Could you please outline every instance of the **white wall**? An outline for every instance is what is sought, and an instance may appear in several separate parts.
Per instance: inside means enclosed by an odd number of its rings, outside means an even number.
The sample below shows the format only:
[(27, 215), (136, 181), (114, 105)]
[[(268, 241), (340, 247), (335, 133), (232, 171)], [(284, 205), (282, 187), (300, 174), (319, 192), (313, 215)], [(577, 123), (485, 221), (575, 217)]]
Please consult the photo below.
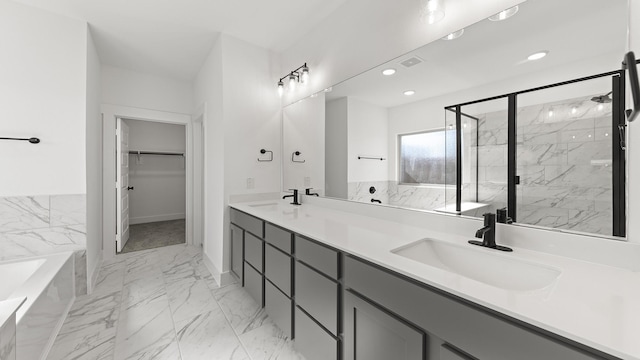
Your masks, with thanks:
[(141, 73), (136, 71), (106, 65), (102, 65), (102, 103), (162, 111), (190, 114), (193, 109), (193, 90), (191, 82)]
[[(388, 160), (389, 156), (388, 137), (389, 130), (388, 121), (388, 112), (387, 108), (367, 103), (361, 100), (349, 97), (348, 100), (348, 182), (375, 181), (385, 181), (389, 180), (388, 173)], [(358, 159), (357, 156), (381, 157), (387, 159), (383, 161), (378, 160)]]
[(93, 286), (102, 255), (102, 166), (102, 120), (100, 108), (101, 69), (99, 57), (90, 32), (88, 30), (87, 44), (86, 115), (86, 149), (87, 157), (86, 162), (87, 174), (86, 178), (87, 186), (86, 208), (87, 212), (87, 264), (89, 287)]
[[(302, 190), (306, 188), (313, 188), (323, 195), (325, 180), (325, 98), (323, 92), (317, 96), (307, 98), (283, 108), (282, 120), (283, 132), (283, 190), (294, 189)], [(299, 156), (291, 156), (296, 151), (300, 152)]]
[[(278, 63), (273, 54), (268, 51), (226, 35), (220, 35), (194, 82), (195, 108), (204, 108), (205, 164), (205, 237), (204, 244), (205, 254), (217, 277), (229, 270), (228, 212), (227, 207), (229, 196), (239, 194), (253, 194), (280, 191), (280, 157), (281, 129), (279, 99), (274, 89), (273, 79), (277, 77), (279, 72)], [(260, 148), (274, 151), (274, 162), (257, 162)], [(253, 188), (247, 189), (247, 178), (253, 179)]]
[[(129, 184), (135, 188), (130, 191), (130, 224), (136, 224), (185, 218), (186, 202), (185, 194), (186, 182), (185, 158), (181, 156), (137, 155), (129, 155)], [(186, 153), (186, 145), (185, 126), (181, 125), (135, 120), (125, 120), (129, 128), (129, 148), (133, 151), (160, 151)]]
[(343, 198), (344, 199), (348, 197), (348, 149), (347, 112), (348, 110), (347, 97), (337, 99), (326, 102), (325, 111), (325, 195), (329, 197)]
[(85, 109), (87, 86), (87, 28), (85, 22), (64, 17), (6, 0), (0, 0), (0, 42), (3, 54), (0, 69), (0, 97), (2, 101), (0, 108), (0, 137), (39, 137), (42, 143), (35, 145), (26, 142), (0, 141), (0, 164), (3, 174), (0, 178), (0, 196), (59, 194), (86, 194), (86, 113)]
[[(419, 21), (419, 1), (413, 0), (379, 1), (361, 0), (351, 0), (346, 2), (293, 46), (282, 53), (282, 68), (285, 72), (295, 69), (306, 61), (310, 68), (311, 85), (292, 96), (285, 97), (285, 103), (290, 103), (323, 89), (438, 39), (452, 32), (495, 14), (522, 1), (518, 0), (502, 0), (484, 1), (460, 0), (447, 2), (446, 17), (440, 22), (429, 26)], [(274, 76), (273, 83), (278, 80)]]

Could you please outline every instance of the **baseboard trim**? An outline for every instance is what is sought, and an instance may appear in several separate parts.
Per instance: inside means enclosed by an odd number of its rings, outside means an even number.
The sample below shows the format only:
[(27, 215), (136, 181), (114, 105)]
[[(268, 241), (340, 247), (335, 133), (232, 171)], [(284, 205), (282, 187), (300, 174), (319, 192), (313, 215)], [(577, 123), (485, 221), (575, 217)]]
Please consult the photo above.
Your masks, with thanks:
[(235, 283), (236, 281), (230, 271), (224, 272), (220, 272), (215, 266), (206, 253), (203, 252), (203, 260), (204, 264), (220, 287)]
[(185, 219), (185, 213), (176, 213), (174, 214), (167, 214), (148, 216), (135, 217), (130, 217), (129, 221), (130, 225), (134, 225), (138, 224), (155, 222)]

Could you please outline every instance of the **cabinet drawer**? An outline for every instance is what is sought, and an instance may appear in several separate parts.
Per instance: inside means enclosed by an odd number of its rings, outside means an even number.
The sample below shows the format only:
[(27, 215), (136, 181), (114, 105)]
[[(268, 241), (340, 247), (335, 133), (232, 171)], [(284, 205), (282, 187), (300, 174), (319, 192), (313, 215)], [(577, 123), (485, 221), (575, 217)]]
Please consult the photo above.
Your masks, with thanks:
[(292, 252), (292, 233), (288, 231), (268, 223), (265, 223), (265, 241), (269, 243), (283, 251), (289, 254), (293, 253)]
[(262, 220), (232, 208), (230, 210), (230, 216), (231, 222), (249, 232), (261, 238), (264, 236), (263, 229), (264, 224)]
[(296, 258), (302, 261), (327, 275), (332, 278), (337, 279), (338, 277), (338, 253), (337, 251), (304, 238), (296, 235), (295, 240), (296, 241), (295, 246)]
[(456, 350), (452, 347), (447, 344), (443, 344), (440, 348), (440, 360), (477, 360), (474, 358), (463, 354)]
[(295, 335), (294, 348), (298, 351), (308, 360), (336, 360), (339, 358), (338, 353), (339, 352), (338, 341), (326, 332), (303, 312), (299, 308), (295, 308)]
[(291, 296), (291, 282), (292, 258), (270, 245), (268, 243), (265, 247), (265, 277), (267, 278), (288, 296)]
[(256, 237), (249, 233), (245, 232), (244, 241), (244, 252), (245, 260), (255, 267), (258, 271), (263, 272), (263, 252), (264, 242), (260, 239)]
[(244, 265), (244, 284), (245, 288), (251, 297), (261, 306), (263, 305), (263, 276), (259, 273), (246, 262)]
[(236, 277), (242, 281), (243, 253), (243, 230), (235, 225), (231, 224), (230, 226), (231, 232), (231, 271)]
[(265, 310), (268, 315), (274, 322), (284, 333), (287, 337), (292, 338), (292, 300), (275, 287), (271, 282), (265, 280)]
[(338, 306), (339, 284), (333, 281), (313, 270), (303, 264), (296, 262), (295, 274), (295, 296), (296, 304), (302, 308), (320, 323), (335, 335), (338, 335)]

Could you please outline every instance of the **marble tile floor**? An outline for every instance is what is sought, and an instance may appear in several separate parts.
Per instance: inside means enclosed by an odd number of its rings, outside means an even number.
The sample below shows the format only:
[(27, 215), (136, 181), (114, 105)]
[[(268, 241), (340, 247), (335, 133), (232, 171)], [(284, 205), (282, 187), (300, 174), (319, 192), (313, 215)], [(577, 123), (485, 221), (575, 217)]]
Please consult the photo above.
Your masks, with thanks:
[(143, 359), (170, 360), (283, 359), (305, 359), (293, 349), (292, 344), (241, 286), (237, 283), (221, 287), (215, 281), (204, 265), (200, 248), (184, 245), (174, 245), (161, 248), (119, 255), (114, 260), (103, 263), (94, 293), (77, 298), (48, 356), (48, 360), (116, 360)]
[(173, 220), (130, 225), (130, 237), (122, 251), (122, 253), (151, 249), (165, 246), (185, 243), (185, 219)]

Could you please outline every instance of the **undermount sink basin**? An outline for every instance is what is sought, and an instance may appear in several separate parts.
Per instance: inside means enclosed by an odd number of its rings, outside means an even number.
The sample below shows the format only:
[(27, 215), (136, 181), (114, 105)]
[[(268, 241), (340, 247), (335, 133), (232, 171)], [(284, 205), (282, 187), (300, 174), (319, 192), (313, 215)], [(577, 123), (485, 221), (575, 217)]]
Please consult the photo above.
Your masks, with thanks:
[(278, 203), (274, 202), (270, 203), (255, 204), (249, 205), (249, 207), (258, 208), (260, 208), (264, 210), (277, 210), (278, 206)]
[(540, 289), (552, 284), (557, 279), (561, 272), (559, 269), (518, 259), (512, 258), (513, 254), (500, 253), (496, 250), (478, 247), (471, 245), (457, 245), (431, 239), (423, 239), (390, 251), (391, 252), (409, 259), (431, 266), (452, 272), (471, 279), (506, 290), (525, 291)]

